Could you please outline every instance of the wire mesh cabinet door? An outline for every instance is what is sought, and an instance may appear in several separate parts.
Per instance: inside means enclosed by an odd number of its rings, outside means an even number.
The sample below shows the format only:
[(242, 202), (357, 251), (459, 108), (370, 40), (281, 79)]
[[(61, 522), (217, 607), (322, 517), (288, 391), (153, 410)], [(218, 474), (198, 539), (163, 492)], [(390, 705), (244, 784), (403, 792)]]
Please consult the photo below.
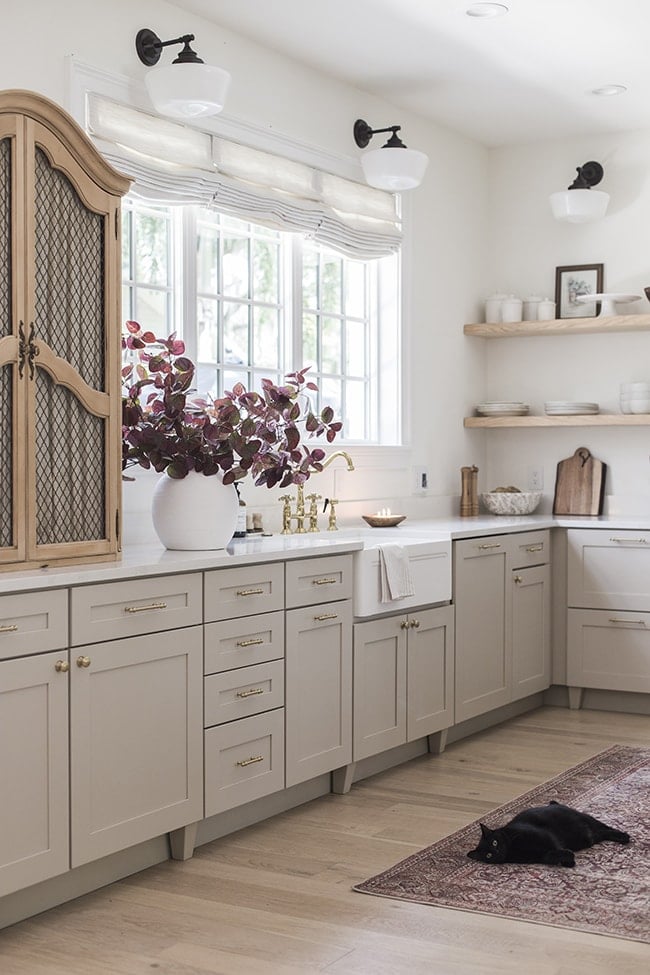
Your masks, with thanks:
[(54, 104), (32, 93), (8, 92), (0, 94), (0, 125), (8, 104), (17, 106), (12, 201), (11, 287), (14, 307), (11, 332), (18, 345), (13, 394), (23, 431), (15, 446), (15, 494), (24, 498), (25, 517), (21, 520), (25, 561), (40, 565), (56, 560), (85, 561), (116, 557), (119, 547), (120, 485), (120, 386), (119, 215), (120, 197), (128, 188), (128, 180), (109, 168), (76, 124)]
[(16, 270), (13, 255), (16, 246), (17, 204), (16, 171), (20, 164), (20, 154), (17, 137), (21, 121), (16, 115), (0, 115), (0, 565), (23, 561), (25, 557), (25, 537), (23, 528), (25, 519), (24, 469), (19, 452), (19, 445), (25, 441), (25, 400), (17, 395), (19, 344), (19, 324), (16, 320), (17, 304)]

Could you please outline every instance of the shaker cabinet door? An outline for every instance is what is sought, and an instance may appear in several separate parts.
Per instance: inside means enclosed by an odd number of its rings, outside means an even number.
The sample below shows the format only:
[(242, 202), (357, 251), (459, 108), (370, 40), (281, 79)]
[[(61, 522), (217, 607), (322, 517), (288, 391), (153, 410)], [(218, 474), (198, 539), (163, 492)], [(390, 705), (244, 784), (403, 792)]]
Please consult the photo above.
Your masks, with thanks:
[(2, 785), (2, 799), (0, 807), (0, 898), (4, 895), (65, 872), (69, 865), (68, 765), (68, 695), (67, 650), (0, 662), (0, 781)]

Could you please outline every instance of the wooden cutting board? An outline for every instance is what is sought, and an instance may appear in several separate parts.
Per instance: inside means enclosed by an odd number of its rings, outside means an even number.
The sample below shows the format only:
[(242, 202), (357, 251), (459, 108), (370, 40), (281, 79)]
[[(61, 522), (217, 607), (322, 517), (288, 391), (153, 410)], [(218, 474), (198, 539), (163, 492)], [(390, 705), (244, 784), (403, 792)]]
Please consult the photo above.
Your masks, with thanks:
[(554, 515), (599, 515), (602, 511), (605, 485), (606, 465), (592, 456), (587, 448), (579, 447), (573, 456), (558, 463), (553, 510)]

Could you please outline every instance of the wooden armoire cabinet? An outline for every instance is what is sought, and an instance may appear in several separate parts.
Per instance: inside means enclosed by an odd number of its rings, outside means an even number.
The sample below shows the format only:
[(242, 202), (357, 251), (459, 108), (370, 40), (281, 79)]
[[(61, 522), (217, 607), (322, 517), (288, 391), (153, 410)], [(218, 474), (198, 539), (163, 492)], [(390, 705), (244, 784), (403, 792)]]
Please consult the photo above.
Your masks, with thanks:
[(54, 562), (96, 561), (116, 558), (120, 545), (121, 449), (120, 330), (120, 198), (128, 189), (131, 181), (109, 167), (73, 119), (59, 107), (39, 94), (23, 91), (0, 91), (0, 568), (40, 566)]

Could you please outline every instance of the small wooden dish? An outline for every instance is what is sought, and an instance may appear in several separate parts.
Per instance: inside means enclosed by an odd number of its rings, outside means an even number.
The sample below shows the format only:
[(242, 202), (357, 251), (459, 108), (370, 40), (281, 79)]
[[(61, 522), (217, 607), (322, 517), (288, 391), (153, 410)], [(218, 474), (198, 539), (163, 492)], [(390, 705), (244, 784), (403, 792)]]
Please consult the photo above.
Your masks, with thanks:
[(393, 527), (399, 525), (407, 517), (403, 515), (361, 515), (367, 524), (374, 528), (387, 527)]

